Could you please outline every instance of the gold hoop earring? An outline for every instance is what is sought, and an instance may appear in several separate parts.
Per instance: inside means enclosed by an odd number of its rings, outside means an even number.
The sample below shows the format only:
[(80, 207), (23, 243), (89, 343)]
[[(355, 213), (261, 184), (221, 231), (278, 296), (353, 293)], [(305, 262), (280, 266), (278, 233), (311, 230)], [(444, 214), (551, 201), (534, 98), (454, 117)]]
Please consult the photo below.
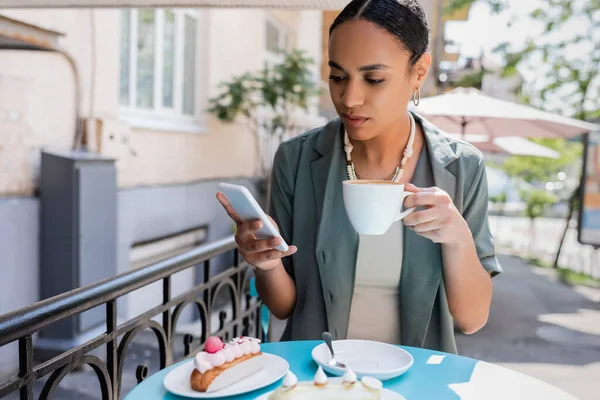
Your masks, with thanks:
[(421, 95), (420, 88), (416, 88), (418, 89), (414, 91), (416, 92), (413, 92), (413, 102), (414, 106), (418, 106), (420, 102)]

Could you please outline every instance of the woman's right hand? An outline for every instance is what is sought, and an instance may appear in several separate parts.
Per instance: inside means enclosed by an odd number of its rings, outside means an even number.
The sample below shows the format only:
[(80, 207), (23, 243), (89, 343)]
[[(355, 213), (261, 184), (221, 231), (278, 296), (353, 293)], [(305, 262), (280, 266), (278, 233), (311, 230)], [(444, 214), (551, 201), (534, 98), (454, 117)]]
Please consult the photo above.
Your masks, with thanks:
[[(266, 271), (271, 270), (281, 265), (281, 258), (294, 254), (297, 250), (296, 246), (289, 246), (288, 252), (283, 252), (274, 248), (281, 243), (281, 238), (274, 238), (259, 240), (253, 234), (263, 226), (261, 220), (243, 221), (235, 211), (223, 193), (219, 192), (216, 197), (222, 205), (229, 216), (237, 224), (235, 239), (240, 253), (246, 262), (261, 270)], [(274, 220), (269, 216), (272, 223), (278, 230), (278, 227)]]

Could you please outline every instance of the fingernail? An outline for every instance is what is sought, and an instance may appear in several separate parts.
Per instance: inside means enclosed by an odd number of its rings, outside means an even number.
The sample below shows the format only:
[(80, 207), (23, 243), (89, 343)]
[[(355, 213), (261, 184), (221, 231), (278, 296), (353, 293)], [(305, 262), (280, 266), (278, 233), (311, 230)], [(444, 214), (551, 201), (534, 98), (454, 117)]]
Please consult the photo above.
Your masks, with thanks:
[(260, 221), (255, 221), (252, 225), (253, 228), (256, 229), (260, 229), (262, 226), (262, 222)]
[(280, 242), (279, 238), (273, 238), (269, 240), (269, 244), (272, 246), (275, 246), (280, 244)]

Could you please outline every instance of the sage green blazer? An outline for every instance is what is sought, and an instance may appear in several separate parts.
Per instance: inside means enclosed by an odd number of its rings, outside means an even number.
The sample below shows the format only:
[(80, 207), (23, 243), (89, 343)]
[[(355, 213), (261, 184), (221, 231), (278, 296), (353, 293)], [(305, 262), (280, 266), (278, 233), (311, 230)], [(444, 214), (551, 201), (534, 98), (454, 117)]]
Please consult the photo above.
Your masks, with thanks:
[[(359, 237), (349, 222), (343, 203), (342, 182), (347, 179), (343, 146), (343, 125), (338, 118), (324, 126), (294, 138), (280, 145), (274, 160), (271, 182), (270, 214), (277, 223), (285, 241), (298, 247), (297, 253), (283, 260), (284, 267), (295, 282), (297, 294), (295, 308), (287, 323), (282, 340), (302, 340), (319, 339), (324, 330), (330, 331), (335, 339), (346, 338), (355, 278), (355, 271)], [(455, 353), (454, 323), (449, 309), (444, 286), (441, 246), (405, 228), (401, 279), (399, 283), (402, 344)], [(419, 115), (412, 114), (424, 130), (435, 185), (449, 194), (469, 225), (481, 263), (493, 276), (502, 270), (496, 258), (488, 221), (488, 188), (482, 154), (470, 144), (450, 138)]]

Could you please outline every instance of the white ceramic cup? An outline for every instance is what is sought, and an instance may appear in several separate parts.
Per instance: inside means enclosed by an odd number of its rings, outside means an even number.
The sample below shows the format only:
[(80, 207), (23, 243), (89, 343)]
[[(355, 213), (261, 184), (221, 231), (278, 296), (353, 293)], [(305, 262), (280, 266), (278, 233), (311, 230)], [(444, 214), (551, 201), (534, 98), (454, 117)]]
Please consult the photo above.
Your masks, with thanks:
[(414, 211), (416, 208), (410, 208), (402, 211), (404, 199), (414, 193), (404, 191), (404, 184), (397, 183), (389, 181), (373, 180), (347, 180), (343, 182), (343, 195), (346, 212), (353, 227), (359, 234), (370, 235), (381, 235), (387, 232), (391, 225), (395, 222), (402, 219)]

